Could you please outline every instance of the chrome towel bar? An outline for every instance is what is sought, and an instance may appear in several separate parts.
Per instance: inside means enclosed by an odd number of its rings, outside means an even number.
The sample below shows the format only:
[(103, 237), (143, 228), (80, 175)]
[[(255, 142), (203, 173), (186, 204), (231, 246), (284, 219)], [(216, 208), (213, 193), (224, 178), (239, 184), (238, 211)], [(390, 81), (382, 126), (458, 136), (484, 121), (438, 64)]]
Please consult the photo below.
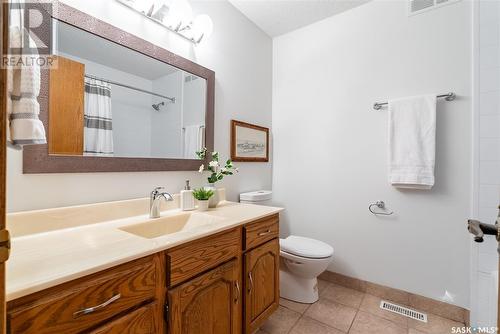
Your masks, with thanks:
[[(439, 95), (437, 95), (437, 98), (445, 98), (446, 101), (451, 101), (455, 100), (456, 96), (457, 95), (453, 92), (450, 92), (450, 93)], [(388, 105), (388, 102), (376, 102), (375, 104), (374, 102), (373, 108), (376, 110), (381, 110), (384, 105)]]

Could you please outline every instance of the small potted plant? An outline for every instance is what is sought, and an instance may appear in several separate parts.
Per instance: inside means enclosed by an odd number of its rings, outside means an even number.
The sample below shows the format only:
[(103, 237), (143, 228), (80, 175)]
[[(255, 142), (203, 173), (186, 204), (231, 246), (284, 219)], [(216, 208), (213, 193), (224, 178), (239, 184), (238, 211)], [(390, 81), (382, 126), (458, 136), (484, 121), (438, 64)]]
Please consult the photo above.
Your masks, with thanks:
[(195, 189), (193, 190), (193, 194), (194, 198), (198, 200), (198, 210), (201, 211), (207, 211), (209, 206), (209, 199), (214, 195), (214, 191), (210, 189), (208, 189), (201, 187), (203, 188)]
[[(229, 158), (222, 167), (219, 161), (219, 153), (215, 151), (211, 153), (211, 160), (208, 165), (208, 167), (202, 164), (199, 169), (199, 172), (202, 173), (206, 170), (210, 172), (210, 175), (207, 179), (209, 184), (205, 188), (213, 191), (214, 195), (209, 202), (209, 207), (212, 208), (216, 207), (219, 202), (219, 200), (215, 186), (215, 183), (222, 180), (226, 176), (232, 175), (239, 170), (235, 167)], [(202, 150), (195, 153), (201, 159), (205, 159), (207, 155), (207, 149), (205, 148)]]

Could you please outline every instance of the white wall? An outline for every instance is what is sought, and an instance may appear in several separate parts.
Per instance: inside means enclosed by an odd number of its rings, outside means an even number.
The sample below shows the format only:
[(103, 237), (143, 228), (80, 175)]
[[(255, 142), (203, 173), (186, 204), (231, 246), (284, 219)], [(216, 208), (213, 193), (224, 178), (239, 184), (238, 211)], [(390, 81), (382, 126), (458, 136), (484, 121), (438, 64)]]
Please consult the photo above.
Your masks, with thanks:
[[(150, 95), (116, 85), (112, 85), (111, 100), (111, 107), (113, 118), (112, 122), (113, 132), (114, 157), (151, 157), (152, 146), (151, 143), (153, 110), (151, 106), (152, 100)], [(148, 88), (136, 84), (135, 87), (143, 89), (151, 89), (151, 81)], [(116, 81), (124, 83), (127, 81)], [(109, 76), (106, 78), (111, 78), (114, 76)]]
[(189, 74), (185, 73), (183, 80), (183, 126), (200, 125), (205, 124), (205, 115), (204, 111), (206, 103), (206, 80), (198, 78), (194, 80), (188, 82), (184, 81)]
[[(483, 0), (479, 2), (476, 29), (478, 29), (478, 41), (475, 45), (478, 49), (476, 68), (477, 72), (479, 110), (476, 121), (476, 131), (474, 135), (477, 152), (475, 156), (475, 163), (476, 173), (475, 186), (474, 217), (485, 223), (493, 224), (497, 216), (500, 202), (500, 57), (500, 37), (499, 33), (500, 23), (500, 2), (491, 0)], [(472, 302), (471, 323), (478, 326), (496, 326), (497, 310), (497, 290), (493, 272), (498, 271), (498, 256), (496, 239), (490, 236), (485, 238), (485, 242), (481, 244), (473, 243), (472, 256), (473, 275), (472, 280)]]
[(171, 103), (167, 100), (158, 97), (154, 97), (154, 103), (165, 102), (165, 105), (160, 107), (160, 111), (154, 111), (151, 121), (151, 138), (152, 156), (157, 157), (166, 157), (177, 158), (182, 157), (182, 118), (184, 98), (183, 95), (183, 71), (177, 71), (168, 75), (159, 78), (153, 81), (153, 91), (159, 94), (175, 98), (177, 102)]
[[(283, 236), (289, 233), (317, 238), (333, 245), (336, 255), (329, 270), (441, 300), (447, 291), (453, 299), (448, 301), (465, 307), (469, 305), (469, 236), (465, 227), (470, 213), (471, 183), (471, 2), (463, 1), (411, 17), (407, 17), (407, 3), (403, 1), (375, 1), (275, 39), (273, 67), (273, 131), (274, 135), (273, 188), (276, 202), (286, 207), (282, 227)], [(430, 191), (404, 191), (393, 188), (387, 182), (387, 110), (373, 111), (372, 103), (390, 98), (428, 93), (444, 93), (455, 91), (459, 97), (455, 102), (438, 102), (436, 186)], [(396, 214), (391, 218), (376, 217), (368, 212), (368, 204), (383, 199)]]
[[(153, 22), (149, 22), (115, 1), (90, 0), (63, 0), (68, 4), (99, 18), (124, 30), (139, 36), (215, 71), (216, 75), (215, 128), (215, 147), (225, 156), (229, 155), (229, 129), (231, 118), (271, 127), (272, 63), (272, 40), (226, 1), (204, 1), (192, 2), (195, 14), (205, 13), (211, 16), (214, 23), (214, 34), (201, 45), (196, 47)], [(8, 208), (10, 212), (24, 210), (147, 196), (150, 190), (156, 185), (165, 185), (170, 192), (177, 192), (184, 187), (184, 179), (191, 179), (194, 186), (207, 182), (195, 172), (117, 173), (41, 175), (22, 175), (22, 153), (8, 150)], [(221, 182), (227, 189), (229, 199), (235, 200), (239, 192), (271, 187), (271, 163), (238, 163), (240, 174)]]

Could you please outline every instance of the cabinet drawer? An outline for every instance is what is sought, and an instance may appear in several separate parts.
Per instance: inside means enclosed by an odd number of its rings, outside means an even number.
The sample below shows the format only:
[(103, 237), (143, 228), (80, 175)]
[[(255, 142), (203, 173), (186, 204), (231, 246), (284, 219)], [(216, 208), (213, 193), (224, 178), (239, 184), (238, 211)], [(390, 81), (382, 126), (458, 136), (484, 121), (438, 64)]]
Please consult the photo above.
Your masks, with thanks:
[(155, 327), (157, 323), (155, 319), (155, 311), (158, 307), (153, 303), (131, 312), (126, 315), (103, 326), (89, 333), (92, 334), (152, 334), (157, 333)]
[(11, 333), (35, 334), (50, 333), (77, 333), (97, 325), (101, 322), (110, 318), (128, 309), (155, 297), (156, 279), (156, 263), (153, 257), (148, 257), (109, 270), (105, 272), (64, 284), (29, 296), (22, 299), (23, 304), (8, 311)]
[(248, 250), (275, 238), (279, 237), (279, 215), (273, 215), (273, 216), (264, 218), (255, 222), (248, 224), (244, 227), (245, 231), (245, 249)]
[(231, 259), (237, 256), (241, 246), (241, 230), (238, 228), (227, 232), (197, 240), (186, 245), (182, 245), (171, 250), (167, 251), (167, 258), (169, 262), (170, 271), (169, 282), (169, 286), (174, 286), (192, 277)]

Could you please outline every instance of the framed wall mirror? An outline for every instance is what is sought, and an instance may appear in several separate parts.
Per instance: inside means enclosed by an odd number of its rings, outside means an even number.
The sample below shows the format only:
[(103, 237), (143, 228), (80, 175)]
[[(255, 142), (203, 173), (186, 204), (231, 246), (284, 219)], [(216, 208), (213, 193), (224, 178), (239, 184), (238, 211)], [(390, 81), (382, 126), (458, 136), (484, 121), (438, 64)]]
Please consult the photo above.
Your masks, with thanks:
[(200, 163), (195, 153), (204, 147), (213, 150), (214, 116), (214, 72), (188, 60), (61, 3), (57, 13), (53, 15), (53, 52), (57, 60), (56, 66), (47, 70), (42, 70), (42, 89), (39, 97), (40, 107), (40, 117), (46, 129), (47, 145), (26, 146), (23, 155), (23, 173), (113, 172), (128, 171), (153, 171), (198, 170)]

